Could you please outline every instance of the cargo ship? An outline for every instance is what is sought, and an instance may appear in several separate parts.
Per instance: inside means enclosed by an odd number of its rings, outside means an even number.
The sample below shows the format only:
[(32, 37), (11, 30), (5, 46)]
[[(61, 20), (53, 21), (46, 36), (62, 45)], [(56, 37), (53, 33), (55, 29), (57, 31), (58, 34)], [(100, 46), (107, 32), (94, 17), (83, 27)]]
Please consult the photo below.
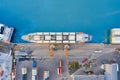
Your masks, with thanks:
[(32, 33), (25, 35), (22, 36), (22, 39), (29, 42), (38, 43), (65, 43), (63, 44), (70, 43), (82, 43), (86, 42), (91, 41), (92, 37), (91, 35), (83, 33), (84, 32), (35, 32), (37, 33)]

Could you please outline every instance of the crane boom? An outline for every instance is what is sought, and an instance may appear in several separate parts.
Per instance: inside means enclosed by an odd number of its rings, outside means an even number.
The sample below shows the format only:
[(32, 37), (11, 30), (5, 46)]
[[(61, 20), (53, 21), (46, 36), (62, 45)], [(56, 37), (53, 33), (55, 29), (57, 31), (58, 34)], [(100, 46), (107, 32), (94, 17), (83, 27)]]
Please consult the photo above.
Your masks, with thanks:
[(50, 47), (50, 57), (53, 57), (54, 55), (54, 53), (53, 48), (56, 46), (52, 45)]
[(68, 47), (67, 45), (65, 50), (67, 51), (65, 51), (66, 57), (67, 59), (68, 57)]

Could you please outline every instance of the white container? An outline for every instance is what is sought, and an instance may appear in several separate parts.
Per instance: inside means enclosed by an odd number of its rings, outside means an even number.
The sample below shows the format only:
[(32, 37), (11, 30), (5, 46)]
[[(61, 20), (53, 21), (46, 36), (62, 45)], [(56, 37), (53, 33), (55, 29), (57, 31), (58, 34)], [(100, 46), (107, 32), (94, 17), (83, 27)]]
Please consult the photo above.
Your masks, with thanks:
[(22, 74), (24, 74), (22, 75), (27, 74), (27, 68), (23, 67), (22, 70)]
[(32, 75), (37, 75), (37, 68), (32, 68)]
[(45, 79), (49, 78), (49, 71), (44, 71), (44, 77), (43, 75), (44, 80), (47, 80)]

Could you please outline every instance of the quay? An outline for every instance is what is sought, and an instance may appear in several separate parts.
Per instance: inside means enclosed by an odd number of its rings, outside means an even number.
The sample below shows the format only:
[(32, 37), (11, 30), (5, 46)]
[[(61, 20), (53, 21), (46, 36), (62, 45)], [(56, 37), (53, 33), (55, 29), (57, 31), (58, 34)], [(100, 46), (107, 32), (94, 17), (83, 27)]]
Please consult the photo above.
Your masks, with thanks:
[[(114, 52), (118, 49), (120, 48), (120, 45), (103, 44), (94, 44), (91, 43), (87, 44), (81, 44), (83, 45), (79, 44), (73, 44), (69, 45), (68, 56), (69, 58), (69, 56), (71, 57), (71, 55), (75, 55), (73, 56), (72, 57), (83, 57), (85, 55), (89, 56), (92, 55), (97, 55), (99, 56), (106, 53), (108, 54), (112, 52)], [(28, 50), (32, 51), (32, 56), (33, 54), (35, 58), (35, 56), (37, 57), (41, 56), (45, 56), (49, 57), (50, 55), (50, 45), (48, 44), (43, 44), (27, 43), (19, 43), (14, 46), (15, 54), (16, 55), (24, 55), (24, 54), (20, 54), (22, 49), (24, 52), (25, 54), (26, 52)], [(54, 50), (53, 51), (53, 55), (64, 55), (65, 57), (66, 51), (64, 49), (64, 45), (60, 44), (54, 46), (57, 48)]]
[[(102, 47), (105, 48), (103, 47), (115, 48), (119, 48), (120, 45), (104, 44), (103, 43), (99, 44), (101, 43), (96, 44), (98, 43), (88, 43), (86, 44), (81, 44), (83, 45), (79, 44), (70, 44), (70, 48), (72, 48), (72, 49), (80, 47), (81, 48), (98, 48)], [(12, 43), (15, 45), (14, 48), (15, 50), (19, 50), (20, 48), (25, 47), (36, 48), (36, 47), (40, 48), (44, 48), (49, 49), (50, 44), (44, 44), (30, 43)], [(60, 48), (59, 49), (63, 47), (65, 45), (61, 44), (56, 44), (56, 47)]]
[[(32, 68), (31, 64), (33, 59), (37, 62), (38, 66), (37, 68), (40, 70), (38, 77), (40, 79), (42, 79), (42, 73), (44, 70), (48, 70), (52, 73), (54, 73), (55, 74), (50, 74), (50, 79), (48, 80), (73, 80), (75, 79), (70, 79), (71, 75), (67, 72), (69, 72), (68, 67), (68, 63), (71, 61), (78, 61), (81, 65), (82, 63), (82, 61), (86, 58), (90, 60), (95, 59), (96, 59), (97, 62), (96, 65), (98, 70), (97, 71), (93, 71), (95, 72), (94, 74), (93, 76), (89, 75), (89, 78), (97, 78), (94, 75), (98, 75), (99, 73), (99, 66), (110, 61), (117, 61), (117, 62), (120, 66), (120, 55), (119, 51), (116, 50), (120, 48), (120, 45), (102, 44), (91, 43), (83, 44), (73, 44), (69, 45), (70, 47), (70, 49), (68, 51), (68, 57), (67, 59), (65, 54), (66, 52), (63, 47), (65, 46), (61, 44), (55, 45), (57, 49), (53, 50), (54, 54), (51, 58), (50, 55), (50, 45), (48, 44), (44, 44), (26, 43), (15, 43), (14, 46), (15, 54), (15, 58), (17, 63), (16, 68), (16, 78), (17, 80), (21, 80), (22, 79), (17, 76), (22, 76), (21, 73), (21, 68), (24, 66), (30, 69), (32, 69)], [(58, 66), (59, 60), (62, 60), (63, 66), (63, 72), (61, 76), (58, 76), (57, 71), (56, 71)], [(81, 72), (85, 69), (83, 69), (75, 72), (74, 75), (81, 74), (77, 76), (80, 77), (78, 76), (87, 76), (85, 75), (80, 75), (85, 73)], [(31, 70), (29, 70), (27, 75), (29, 76), (28, 79), (29, 80), (31, 80), (31, 76), (30, 74)], [(98, 76), (101, 76), (100, 79), (93, 79), (96, 80), (103, 80), (104, 75), (103, 74)], [(30, 55), (26, 52), (29, 50), (31, 50), (31, 56), (27, 56)], [(21, 60), (25, 58), (32, 58), (29, 60)], [(85, 77), (82, 79), (83, 80), (84, 80)], [(92, 67), (95, 68), (97, 68), (96, 67)], [(88, 77), (85, 78), (88, 79)], [(119, 73), (117, 74), (120, 75)], [(117, 77), (120, 78), (119, 76)], [(77, 77), (76, 75), (75, 77)]]

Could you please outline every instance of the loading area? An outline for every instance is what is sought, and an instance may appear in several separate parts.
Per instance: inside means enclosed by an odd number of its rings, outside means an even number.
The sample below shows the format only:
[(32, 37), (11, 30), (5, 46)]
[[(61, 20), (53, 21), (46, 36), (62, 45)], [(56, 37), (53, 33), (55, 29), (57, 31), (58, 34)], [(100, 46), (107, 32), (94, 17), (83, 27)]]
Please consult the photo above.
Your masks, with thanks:
[[(23, 74), (27, 75), (26, 76), (26, 78), (22, 80), (46, 80), (45, 79), (45, 78), (49, 80), (75, 80), (70, 76), (75, 75), (88, 75), (92, 74), (97, 75), (103, 75), (103, 69), (102, 71), (100, 67), (103, 63), (104, 64), (112, 62), (116, 62), (119, 63), (120, 59), (119, 61), (120, 55), (118, 50), (117, 50), (119, 47), (119, 45), (112, 45), (96, 44), (92, 44), (74, 45), (69, 45), (69, 50), (68, 47), (64, 49), (63, 45), (55, 45), (55, 47), (53, 46), (48, 45), (32, 44), (17, 44), (15, 47), (15, 52), (16, 70), (16, 80), (20, 80), (23, 78)], [(34, 61), (36, 62), (36, 66), (34, 68), (33, 64), (33, 60)], [(33, 68), (37, 69), (35, 73), (32, 72)], [(22, 72), (22, 68), (26, 68), (26, 71)], [(75, 64), (75, 67), (71, 65)], [(72, 67), (75, 70), (71, 70)], [(52, 50), (50, 49), (52, 46)], [(51, 53), (53, 54), (51, 57)], [(102, 78), (99, 79), (102, 80)], [(67, 52), (67, 57), (66, 55)], [(88, 66), (91, 65), (93, 66)], [(118, 73), (119, 75), (119, 72)], [(34, 79), (33, 78), (34, 76)]]

